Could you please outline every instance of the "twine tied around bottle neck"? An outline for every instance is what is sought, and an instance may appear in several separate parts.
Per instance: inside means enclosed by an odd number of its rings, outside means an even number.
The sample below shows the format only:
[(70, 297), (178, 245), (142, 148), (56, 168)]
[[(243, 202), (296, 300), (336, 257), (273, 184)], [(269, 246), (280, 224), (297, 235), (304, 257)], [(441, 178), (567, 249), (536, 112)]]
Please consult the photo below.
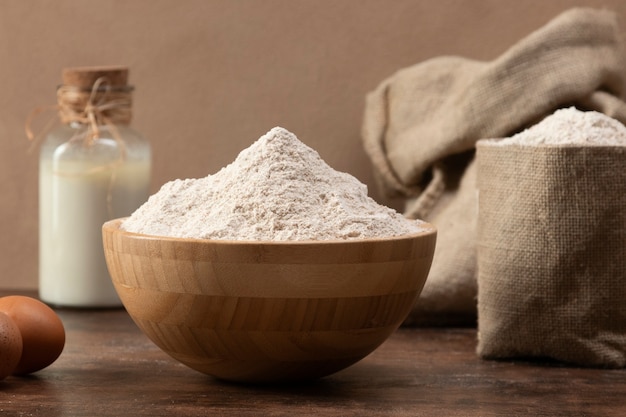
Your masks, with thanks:
[[(110, 131), (113, 137), (119, 144), (124, 144), (117, 130), (115, 125), (129, 125), (132, 118), (132, 94), (133, 88), (129, 86), (112, 86), (106, 77), (101, 77), (96, 80), (91, 88), (85, 88), (69, 85), (60, 85), (57, 90), (57, 106), (37, 107), (28, 117), (25, 128), (27, 137), (35, 145), (51, 130), (56, 121), (68, 125), (78, 125), (86, 128), (70, 140), (82, 139), (87, 146), (100, 136), (102, 127), (106, 126)], [(49, 121), (41, 132), (35, 134), (31, 127), (33, 119), (38, 115), (47, 110), (57, 110), (58, 116)]]
[[(88, 127), (88, 133), (84, 139), (90, 142), (99, 137), (101, 126), (113, 127), (117, 125), (130, 125), (132, 114), (132, 87), (112, 87), (105, 77), (100, 77), (94, 83), (91, 89), (84, 89), (73, 86), (63, 85), (57, 89), (58, 112), (61, 122), (65, 124), (77, 123)], [(115, 129), (111, 129), (114, 135)]]

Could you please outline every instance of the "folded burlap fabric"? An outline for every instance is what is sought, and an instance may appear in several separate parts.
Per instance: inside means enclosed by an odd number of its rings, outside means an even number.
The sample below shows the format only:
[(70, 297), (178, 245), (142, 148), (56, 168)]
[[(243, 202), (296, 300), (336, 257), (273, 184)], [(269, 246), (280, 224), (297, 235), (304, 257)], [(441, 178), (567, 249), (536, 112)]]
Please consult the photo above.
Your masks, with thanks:
[(384, 81), (367, 96), (362, 132), (364, 147), (372, 162), (378, 183), (389, 196), (400, 196), (406, 200), (405, 215), (426, 220), (438, 227), (438, 243), (430, 274), (420, 298), (405, 324), (455, 324), (476, 321), (476, 227), (477, 211), (474, 152), (476, 142), (483, 138), (507, 137), (537, 122), (558, 108), (574, 105), (584, 110), (596, 110), (626, 122), (626, 114), (621, 99), (625, 68), (624, 51), (615, 14), (610, 11), (578, 8), (566, 11), (520, 41), (490, 63), (459, 57), (438, 57), (399, 71)]

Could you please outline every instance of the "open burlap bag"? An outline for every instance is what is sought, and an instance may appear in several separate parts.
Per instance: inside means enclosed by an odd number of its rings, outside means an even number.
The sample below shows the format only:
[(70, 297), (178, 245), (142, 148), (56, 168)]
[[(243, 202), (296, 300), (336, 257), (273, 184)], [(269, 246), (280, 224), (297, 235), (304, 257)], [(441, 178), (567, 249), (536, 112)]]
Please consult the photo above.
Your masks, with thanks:
[(584, 366), (622, 367), (626, 365), (626, 168), (626, 147), (592, 146), (499, 146), (480, 141), (477, 148), (477, 174), (479, 194), (478, 239), (478, 316), (479, 340), (477, 352), (483, 358), (543, 357)]
[(538, 121), (558, 108), (574, 105), (582, 109), (595, 110), (626, 120), (620, 108), (625, 66), (616, 15), (609, 11), (578, 8), (568, 10), (518, 42), (502, 55), (489, 62), (449, 56), (437, 57), (401, 70), (383, 82), (367, 96), (362, 132), (364, 147), (371, 160), (378, 182), (388, 196), (405, 198), (407, 217), (427, 219), (438, 227), (438, 243), (430, 274), (420, 298), (405, 324), (457, 324), (461, 322), (476, 323), (476, 190), (473, 154), (476, 142), (483, 138), (507, 137)]

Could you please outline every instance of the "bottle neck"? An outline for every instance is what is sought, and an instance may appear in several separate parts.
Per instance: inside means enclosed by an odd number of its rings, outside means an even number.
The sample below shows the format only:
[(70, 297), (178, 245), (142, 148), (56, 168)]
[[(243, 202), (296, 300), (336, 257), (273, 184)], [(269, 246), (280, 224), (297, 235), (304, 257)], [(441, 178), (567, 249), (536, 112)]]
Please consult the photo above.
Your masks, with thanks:
[(60, 86), (57, 91), (57, 99), (61, 123), (68, 124), (91, 125), (94, 129), (100, 125), (129, 125), (132, 117), (132, 87), (118, 87), (114, 88), (108, 87), (103, 88), (100, 84), (96, 83), (92, 89), (83, 89), (72, 86)]

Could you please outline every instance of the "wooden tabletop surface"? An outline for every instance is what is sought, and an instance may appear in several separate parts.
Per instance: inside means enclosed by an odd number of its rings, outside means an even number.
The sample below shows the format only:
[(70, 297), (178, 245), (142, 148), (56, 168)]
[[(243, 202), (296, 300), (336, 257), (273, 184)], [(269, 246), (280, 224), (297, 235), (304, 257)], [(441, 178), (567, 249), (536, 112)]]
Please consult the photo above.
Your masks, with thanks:
[(138, 329), (123, 309), (107, 310), (73, 310), (59, 309), (58, 313), (66, 326), (67, 339), (64, 352), (53, 365), (29, 377), (10, 377), (0, 382), (0, 416), (222, 416), (471, 416), (626, 416), (626, 370), (611, 370), (572, 368), (546, 364), (482, 361), (475, 354), (476, 329), (467, 328), (401, 328), (374, 353), (346, 370), (316, 381), (300, 385), (254, 386), (225, 383), (180, 365), (153, 345)]

